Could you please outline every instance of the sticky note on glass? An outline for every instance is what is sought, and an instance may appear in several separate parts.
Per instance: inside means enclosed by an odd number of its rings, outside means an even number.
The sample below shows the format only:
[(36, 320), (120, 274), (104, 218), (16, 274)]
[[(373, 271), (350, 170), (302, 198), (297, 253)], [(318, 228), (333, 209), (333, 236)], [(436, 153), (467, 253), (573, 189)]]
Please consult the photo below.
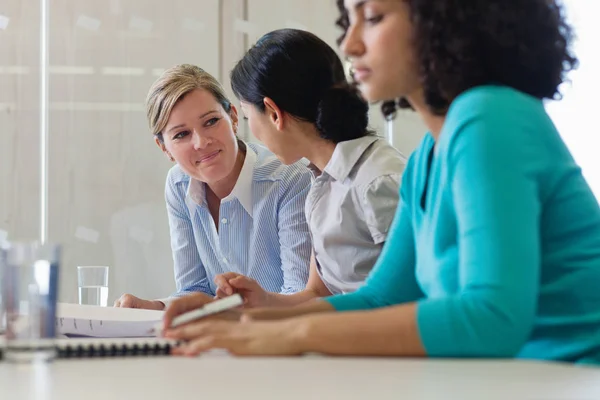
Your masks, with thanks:
[(91, 243), (97, 243), (99, 239), (100, 235), (99, 232), (96, 231), (92, 229), (81, 226), (78, 226), (76, 229), (75, 236), (77, 239)]
[(84, 15), (80, 15), (77, 19), (76, 24), (77, 27), (85, 29), (92, 31), (97, 31), (100, 27), (102, 22), (98, 19)]
[(147, 33), (151, 32), (151, 31), (153, 27), (153, 22), (147, 19), (140, 17), (136, 16), (132, 16), (129, 22), (129, 29), (141, 32)]
[(183, 21), (182, 27), (187, 30), (196, 31), (201, 31), (205, 29), (205, 24), (200, 21), (190, 18), (185, 18)]
[(10, 19), (9, 17), (0, 14), (0, 29), (4, 30), (7, 29)]

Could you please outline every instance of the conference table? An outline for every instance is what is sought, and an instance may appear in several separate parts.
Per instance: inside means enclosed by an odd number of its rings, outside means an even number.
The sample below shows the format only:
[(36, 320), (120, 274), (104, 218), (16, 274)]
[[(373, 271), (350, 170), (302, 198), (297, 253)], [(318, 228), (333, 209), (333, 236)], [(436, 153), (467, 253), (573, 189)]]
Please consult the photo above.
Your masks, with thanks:
[(213, 352), (194, 358), (172, 357), (168, 356), (146, 357), (74, 359), (61, 359), (45, 364), (13, 364), (0, 361), (0, 400), (36, 399), (45, 400), (88, 400), (139, 399), (143, 400), (192, 399), (357, 399), (378, 400), (382, 399), (469, 400), (521, 399), (536, 400), (600, 400), (600, 368), (556, 363), (506, 360), (435, 360), (388, 358), (354, 358), (311, 355), (303, 357), (269, 358), (235, 358), (221, 352)]

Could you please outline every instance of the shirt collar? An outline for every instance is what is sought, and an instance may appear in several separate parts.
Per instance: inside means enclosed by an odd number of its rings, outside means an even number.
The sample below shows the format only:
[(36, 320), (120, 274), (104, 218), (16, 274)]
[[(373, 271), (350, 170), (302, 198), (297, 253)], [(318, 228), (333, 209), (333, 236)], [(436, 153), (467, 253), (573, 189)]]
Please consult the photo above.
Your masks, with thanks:
[(360, 158), (371, 144), (378, 140), (378, 137), (371, 135), (352, 140), (341, 142), (337, 144), (330, 160), (325, 167), (324, 171), (336, 180), (341, 181), (345, 180), (348, 176)]
[(312, 163), (309, 163), (307, 166), (308, 169), (311, 174), (311, 176), (313, 180), (319, 177), (322, 173), (323, 172), (319, 170), (317, 166)]
[[(244, 162), (236, 183), (231, 193), (220, 201), (222, 202), (231, 201), (236, 197), (242, 206), (251, 217), (253, 216), (253, 208), (252, 189), (254, 173), (254, 169), (257, 159), (257, 155), (251, 147), (246, 145), (246, 152)], [(205, 183), (197, 180), (190, 177), (190, 182), (188, 187), (187, 196), (193, 200), (197, 205), (205, 205)]]

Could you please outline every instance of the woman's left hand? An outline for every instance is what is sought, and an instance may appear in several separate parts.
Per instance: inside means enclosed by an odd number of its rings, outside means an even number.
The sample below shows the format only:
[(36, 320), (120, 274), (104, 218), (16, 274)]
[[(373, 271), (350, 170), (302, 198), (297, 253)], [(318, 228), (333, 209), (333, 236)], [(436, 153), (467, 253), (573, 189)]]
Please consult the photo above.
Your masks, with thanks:
[(302, 331), (294, 320), (280, 321), (253, 321), (243, 317), (242, 322), (219, 321), (191, 323), (183, 327), (170, 330), (165, 333), (165, 337), (186, 341), (185, 344), (173, 348), (172, 353), (176, 355), (195, 356), (212, 349), (224, 349), (234, 355), (253, 355), (270, 356), (299, 355), (303, 353), (300, 343), (300, 336)]

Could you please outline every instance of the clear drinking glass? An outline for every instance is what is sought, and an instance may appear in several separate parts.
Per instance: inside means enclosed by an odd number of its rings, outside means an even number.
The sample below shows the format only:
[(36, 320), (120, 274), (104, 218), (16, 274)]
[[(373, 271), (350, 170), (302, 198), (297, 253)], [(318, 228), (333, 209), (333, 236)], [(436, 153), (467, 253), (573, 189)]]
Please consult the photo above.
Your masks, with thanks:
[(78, 266), (79, 305), (93, 305), (107, 307), (108, 295), (109, 266)]
[(11, 243), (5, 251), (2, 282), (3, 303), (6, 315), (5, 360), (16, 362), (48, 361), (54, 358), (56, 354), (54, 341), (56, 336), (55, 326), (58, 289), (58, 280), (60, 257), (60, 246), (48, 244), (41, 245), (36, 243)]

